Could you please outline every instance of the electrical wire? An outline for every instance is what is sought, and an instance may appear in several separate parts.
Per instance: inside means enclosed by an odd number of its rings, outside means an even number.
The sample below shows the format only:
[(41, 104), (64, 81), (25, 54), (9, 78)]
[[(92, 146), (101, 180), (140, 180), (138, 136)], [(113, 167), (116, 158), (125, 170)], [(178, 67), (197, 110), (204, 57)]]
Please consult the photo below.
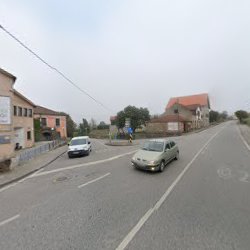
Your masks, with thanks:
[(62, 72), (55, 67), (54, 67), (50, 64), (47, 62), (31, 49), (15, 36), (0, 24), (0, 29), (1, 29), (12, 38), (17, 42), (39, 60), (47, 66), (52, 70), (53, 70), (56, 72), (69, 83), (72, 85), (95, 102), (101, 106), (105, 109), (110, 112), (113, 112), (101, 102), (92, 96), (86, 91), (81, 88), (73, 81)]

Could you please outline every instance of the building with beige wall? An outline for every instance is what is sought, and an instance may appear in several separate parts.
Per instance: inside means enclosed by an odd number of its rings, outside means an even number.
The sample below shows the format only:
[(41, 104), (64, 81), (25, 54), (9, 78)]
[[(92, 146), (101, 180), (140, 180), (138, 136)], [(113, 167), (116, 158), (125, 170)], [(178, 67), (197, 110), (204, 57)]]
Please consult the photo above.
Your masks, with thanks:
[(0, 68), (0, 162), (7, 159), (14, 157), (16, 148), (23, 148), (32, 147), (34, 144), (33, 117), (33, 110), (35, 105), (29, 100), (21, 94), (14, 89), (14, 84), (16, 80), (16, 77), (4, 70)]

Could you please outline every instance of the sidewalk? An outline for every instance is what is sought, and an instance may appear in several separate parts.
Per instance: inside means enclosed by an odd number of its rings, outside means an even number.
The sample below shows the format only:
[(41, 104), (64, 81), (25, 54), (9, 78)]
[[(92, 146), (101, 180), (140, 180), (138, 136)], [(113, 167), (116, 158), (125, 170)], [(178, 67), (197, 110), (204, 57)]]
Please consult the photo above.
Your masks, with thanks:
[(66, 152), (67, 148), (66, 144), (65, 146), (60, 147), (46, 153), (42, 154), (31, 160), (30, 160), (23, 164), (14, 168), (13, 170), (8, 172), (0, 173), (0, 188), (7, 185), (19, 180), (35, 172), (44, 167), (45, 167), (52, 162), (62, 155), (62, 154)]

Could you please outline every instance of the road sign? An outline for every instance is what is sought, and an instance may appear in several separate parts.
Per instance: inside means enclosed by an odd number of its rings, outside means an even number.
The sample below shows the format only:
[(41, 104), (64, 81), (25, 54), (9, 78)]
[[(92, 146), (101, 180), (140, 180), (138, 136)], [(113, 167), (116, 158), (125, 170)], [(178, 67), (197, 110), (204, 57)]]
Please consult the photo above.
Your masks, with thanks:
[(125, 127), (128, 127), (126, 128), (130, 127), (131, 121), (131, 119), (129, 118), (125, 118)]
[(130, 126), (128, 129), (128, 133), (131, 134), (133, 133), (133, 130)]

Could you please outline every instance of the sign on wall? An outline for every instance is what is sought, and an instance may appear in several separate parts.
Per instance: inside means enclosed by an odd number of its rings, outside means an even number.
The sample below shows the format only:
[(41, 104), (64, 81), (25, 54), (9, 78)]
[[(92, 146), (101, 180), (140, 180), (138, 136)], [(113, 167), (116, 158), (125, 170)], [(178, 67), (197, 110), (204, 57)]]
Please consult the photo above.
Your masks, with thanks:
[(178, 123), (176, 122), (168, 122), (168, 130), (171, 131), (178, 131)]
[(2, 96), (0, 96), (0, 124), (6, 125), (11, 124), (11, 106), (10, 97)]
[(10, 144), (11, 142), (11, 136), (9, 135), (5, 135), (1, 136), (0, 134), (0, 144)]

